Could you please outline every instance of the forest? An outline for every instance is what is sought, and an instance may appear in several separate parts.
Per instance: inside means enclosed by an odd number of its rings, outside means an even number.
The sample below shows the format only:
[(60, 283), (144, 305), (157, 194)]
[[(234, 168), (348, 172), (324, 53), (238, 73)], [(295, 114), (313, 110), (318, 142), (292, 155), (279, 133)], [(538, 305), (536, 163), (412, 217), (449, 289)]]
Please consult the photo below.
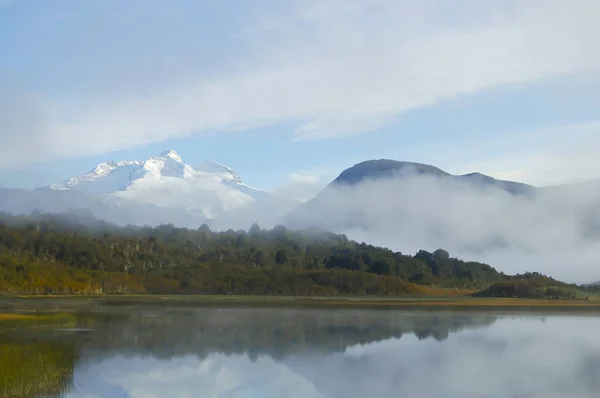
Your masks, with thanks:
[(255, 224), (247, 231), (213, 231), (205, 224), (196, 229), (180, 228), (170, 225), (151, 227), (119, 227), (84, 215), (66, 214), (43, 214), (36, 212), (28, 216), (16, 216), (0, 213), (0, 294), (114, 294), (137, 293), (173, 294), (317, 295), (326, 296), (355, 295), (373, 295), (386, 296), (442, 294), (477, 294), (481, 296), (575, 298), (590, 293), (577, 286), (565, 284), (540, 274), (507, 275), (486, 264), (453, 258), (447, 251), (440, 249), (430, 252), (422, 250), (412, 255), (350, 240), (344, 235), (313, 229), (294, 231), (280, 225), (268, 231)]

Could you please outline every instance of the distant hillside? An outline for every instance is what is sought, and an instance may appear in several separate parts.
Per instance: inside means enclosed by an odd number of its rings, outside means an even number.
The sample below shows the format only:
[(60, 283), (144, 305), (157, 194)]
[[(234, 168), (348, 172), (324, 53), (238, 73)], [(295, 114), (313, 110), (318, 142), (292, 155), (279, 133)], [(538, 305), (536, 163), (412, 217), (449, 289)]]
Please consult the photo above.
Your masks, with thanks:
[(378, 160), (368, 160), (357, 164), (343, 171), (332, 183), (332, 185), (355, 185), (368, 180), (380, 180), (405, 178), (415, 176), (425, 176), (449, 179), (485, 187), (486, 186), (492, 186), (504, 190), (513, 194), (530, 194), (534, 192), (535, 187), (523, 183), (500, 180), (494, 178), (480, 173), (473, 173), (462, 175), (453, 175), (442, 170), (434, 166), (420, 163), (409, 162), (386, 159), (380, 159)]
[[(416, 294), (456, 294), (461, 291), (479, 290), (514, 279), (483, 263), (459, 260), (442, 249), (431, 252), (421, 250), (413, 256), (350, 240), (345, 236), (317, 230), (291, 231), (282, 226), (266, 231), (255, 225), (248, 231), (211, 232), (206, 225), (194, 230), (165, 225), (155, 228), (120, 227), (87, 219), (80, 223), (76, 217), (62, 217), (38, 214), (27, 217), (14, 217), (0, 213), (0, 294), (78, 294), (143, 293), (309, 295), (327, 296), (356, 295), (396, 296)], [(532, 273), (530, 279), (542, 286), (559, 283), (542, 275)]]
[(355, 165), (343, 171), (331, 184), (340, 184), (355, 185), (369, 179), (375, 180), (396, 178), (409, 175), (427, 175), (439, 177), (447, 177), (451, 175), (438, 168), (433, 166), (419, 163), (405, 162), (386, 159), (368, 160)]
[[(561, 250), (561, 255), (576, 258), (584, 255), (580, 247), (600, 251), (600, 183), (590, 183), (540, 188), (518, 182), (501, 180), (478, 173), (453, 175), (439, 168), (427, 164), (381, 159), (361, 162), (345, 170), (313, 198), (299, 206), (285, 216), (285, 223), (291, 228), (302, 228), (314, 226), (359, 237), (365, 236), (401, 250), (416, 250), (421, 247), (443, 247), (455, 253), (493, 260), (485, 256), (491, 252), (493, 257), (499, 252), (522, 256), (518, 262), (522, 264), (545, 255), (550, 251)], [(585, 253), (583, 261), (575, 260), (579, 269), (590, 266), (592, 255)], [(581, 279), (590, 277), (582, 272)], [(535, 270), (543, 270), (538, 263)], [(566, 278), (566, 271), (560, 275)]]
[[(422, 198), (427, 202), (431, 201), (430, 195), (461, 194), (465, 191), (498, 192), (510, 195), (529, 197), (535, 194), (536, 187), (516, 182), (499, 180), (479, 173), (454, 176), (432, 165), (384, 159), (361, 162), (345, 170), (312, 199), (294, 209), (283, 219), (291, 227), (318, 226), (334, 230), (343, 230), (347, 228), (371, 228), (376, 217), (371, 213), (375, 212), (381, 217), (387, 212), (390, 218), (406, 210), (408, 218), (413, 209), (409, 207), (397, 208), (408, 198), (429, 195)], [(377, 222), (374, 228), (380, 227), (382, 223)], [(397, 196), (398, 200), (394, 200), (390, 195)]]

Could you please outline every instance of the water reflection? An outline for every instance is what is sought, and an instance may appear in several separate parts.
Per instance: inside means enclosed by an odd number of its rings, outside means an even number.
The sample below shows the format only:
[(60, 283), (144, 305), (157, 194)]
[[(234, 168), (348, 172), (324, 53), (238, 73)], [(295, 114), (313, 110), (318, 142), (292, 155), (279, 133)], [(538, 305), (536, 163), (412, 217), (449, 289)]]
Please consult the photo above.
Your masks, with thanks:
[[(124, 310), (125, 317), (102, 318), (92, 325), (94, 333), (73, 333), (69, 338), (35, 335), (12, 337), (11, 344), (31, 345), (43, 342), (62, 345), (76, 354), (71, 380), (64, 380), (63, 394), (67, 397), (225, 397), (233, 398), (278, 397), (326, 398), (335, 397), (416, 397), (420, 398), (519, 397), (545, 398), (560, 397), (600, 397), (600, 339), (595, 332), (600, 328), (600, 318), (567, 316), (533, 317), (503, 317), (446, 312), (432, 313), (363, 310), (235, 309), (176, 309), (143, 307)], [(54, 359), (46, 357), (48, 369), (52, 369)], [(0, 369), (5, 366), (0, 356)]]
[(203, 358), (212, 353), (235, 354), (247, 354), (252, 360), (263, 354), (278, 359), (297, 353), (321, 352), (328, 353), (344, 351), (348, 346), (401, 337), (405, 334), (416, 334), (421, 339), (432, 338), (440, 341), (448, 338), (449, 334), (463, 329), (489, 326), (496, 320), (496, 316), (447, 313), (402, 313), (390, 311), (362, 310), (356, 311), (346, 310), (258, 309), (145, 309), (136, 309), (127, 321), (106, 323), (98, 326), (99, 330), (83, 342), (86, 353), (101, 351), (92, 355), (105, 354), (113, 350), (123, 353), (141, 353), (161, 358), (190, 354)]

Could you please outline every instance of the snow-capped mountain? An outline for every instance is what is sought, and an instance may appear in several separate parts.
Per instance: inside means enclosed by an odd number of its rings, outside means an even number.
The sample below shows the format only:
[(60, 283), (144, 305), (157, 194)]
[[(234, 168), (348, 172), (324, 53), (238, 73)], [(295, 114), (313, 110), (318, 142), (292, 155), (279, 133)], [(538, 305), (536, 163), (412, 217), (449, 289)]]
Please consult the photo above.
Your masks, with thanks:
[(196, 167), (185, 164), (175, 150), (168, 150), (155, 157), (144, 160), (111, 161), (100, 164), (84, 176), (71, 178), (59, 184), (50, 185), (49, 188), (55, 191), (74, 191), (103, 197), (106, 202), (113, 204), (125, 204), (140, 203), (188, 212), (192, 215), (201, 217), (207, 220), (218, 218), (230, 211), (246, 206), (265, 196), (266, 192), (246, 185), (232, 169), (219, 163), (207, 161)]

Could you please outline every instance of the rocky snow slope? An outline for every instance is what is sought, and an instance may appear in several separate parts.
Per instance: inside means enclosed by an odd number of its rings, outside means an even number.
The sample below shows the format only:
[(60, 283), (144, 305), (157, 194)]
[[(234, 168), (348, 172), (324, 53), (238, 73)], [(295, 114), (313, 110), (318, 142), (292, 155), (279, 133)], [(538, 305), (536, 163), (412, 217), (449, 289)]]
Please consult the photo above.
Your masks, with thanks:
[(257, 200), (266, 196), (266, 192), (246, 185), (229, 167), (213, 162), (207, 162), (195, 168), (183, 162), (180, 156), (173, 150), (168, 150), (155, 157), (144, 160), (111, 161), (100, 164), (84, 176), (71, 178), (59, 184), (53, 184), (47, 188), (56, 191), (73, 191), (104, 198), (105, 202), (112, 204), (133, 204), (137, 203), (151, 205), (167, 210), (182, 211), (207, 220), (218, 219), (228, 212), (250, 205)]

